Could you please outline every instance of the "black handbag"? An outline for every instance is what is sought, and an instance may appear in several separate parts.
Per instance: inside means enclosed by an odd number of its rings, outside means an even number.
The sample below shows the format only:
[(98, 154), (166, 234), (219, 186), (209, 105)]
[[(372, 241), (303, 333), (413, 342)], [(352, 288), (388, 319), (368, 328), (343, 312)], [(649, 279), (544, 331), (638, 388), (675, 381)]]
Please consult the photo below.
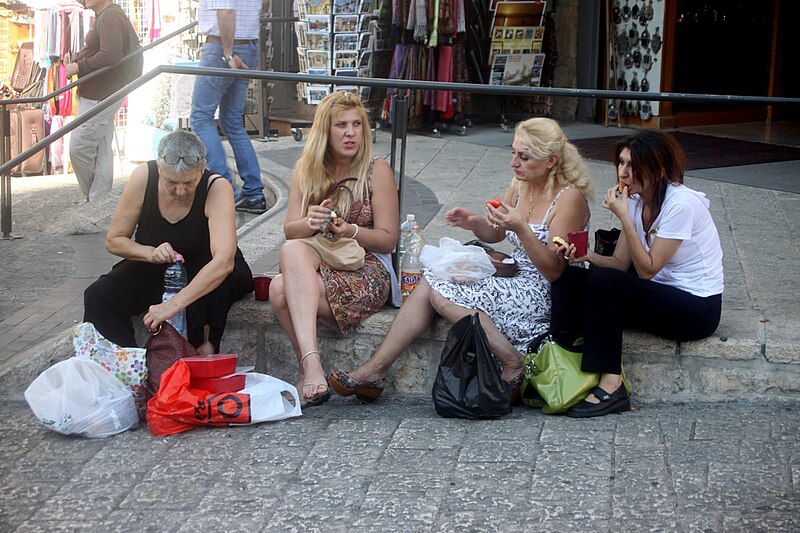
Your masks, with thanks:
[(594, 250), (598, 255), (607, 256), (612, 256), (622, 230), (615, 228), (609, 229), (611, 230), (599, 229), (595, 231), (595, 243)]
[(432, 398), (437, 414), (443, 417), (474, 419), (495, 418), (511, 413), (510, 399), (511, 391), (509, 384), (502, 379), (500, 366), (491, 353), (486, 335), (480, 323), (479, 315), (476, 313), (458, 320), (449, 330), (432, 390)]

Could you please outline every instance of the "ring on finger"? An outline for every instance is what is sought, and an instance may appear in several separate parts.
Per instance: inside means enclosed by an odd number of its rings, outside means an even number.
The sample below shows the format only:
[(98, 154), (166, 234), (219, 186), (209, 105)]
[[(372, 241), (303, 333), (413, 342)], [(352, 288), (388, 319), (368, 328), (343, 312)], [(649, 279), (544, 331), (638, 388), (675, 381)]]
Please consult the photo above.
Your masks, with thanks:
[(313, 227), (314, 224), (313, 223), (310, 217), (307, 220), (307, 224), (309, 227)]
[(493, 225), (493, 229), (497, 230), (498, 228), (499, 230), (499, 225), (498, 223), (494, 223)]

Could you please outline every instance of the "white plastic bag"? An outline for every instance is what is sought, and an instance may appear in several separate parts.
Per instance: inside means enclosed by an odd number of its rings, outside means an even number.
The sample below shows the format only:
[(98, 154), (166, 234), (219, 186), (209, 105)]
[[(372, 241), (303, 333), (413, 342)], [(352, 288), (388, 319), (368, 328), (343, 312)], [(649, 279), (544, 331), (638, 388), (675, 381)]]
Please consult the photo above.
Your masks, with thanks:
[(138, 416), (131, 391), (107, 370), (94, 361), (74, 357), (58, 363), (47, 369), (34, 380), (24, 392), (25, 399), (38, 419), (48, 428), (63, 434), (98, 438), (110, 436), (127, 430), (137, 424)]
[(496, 270), (485, 250), (481, 247), (470, 245), (464, 245), (452, 238), (442, 237), (439, 243), (439, 247), (428, 245), (424, 246), (420, 255), (421, 262), (431, 273), (437, 277), (464, 284), (473, 283), (493, 275)]
[[(251, 423), (281, 420), (287, 418), (301, 416), (300, 398), (295, 386), (269, 375), (258, 373), (246, 373), (245, 389), (239, 392), (250, 394)], [(285, 397), (284, 392), (292, 396), (293, 404)]]
[(82, 359), (89, 359), (98, 363), (131, 390), (141, 419), (143, 420), (146, 407), (146, 397), (145, 391), (148, 375), (146, 364), (146, 349), (136, 347), (122, 347), (104, 338), (90, 321), (78, 324), (74, 327), (71, 334), (75, 356)]

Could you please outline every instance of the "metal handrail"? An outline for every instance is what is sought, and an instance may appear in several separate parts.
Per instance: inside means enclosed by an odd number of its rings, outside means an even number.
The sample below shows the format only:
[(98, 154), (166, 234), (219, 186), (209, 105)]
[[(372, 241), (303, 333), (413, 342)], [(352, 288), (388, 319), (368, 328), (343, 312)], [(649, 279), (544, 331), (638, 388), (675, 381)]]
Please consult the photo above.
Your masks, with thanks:
[(145, 46), (138, 48), (134, 51), (120, 59), (119, 63), (107, 66), (92, 72), (46, 95), (38, 97), (29, 97), (13, 99), (0, 100), (0, 106), (27, 104), (43, 103), (81, 84), (105, 73), (117, 67), (130, 59), (135, 57), (188, 30), (197, 25), (197, 21), (193, 21), (167, 35), (160, 38)]
[[(430, 90), (477, 93), (504, 96), (510, 95), (565, 97), (599, 99), (630, 99), (633, 95), (627, 91), (567, 88), (495, 86), (465, 83), (456, 83), (375, 78), (350, 78), (253, 70), (236, 70), (195, 66), (191, 67), (168, 65), (159, 65), (103, 100), (86, 112), (0, 166), (0, 177), (5, 178), (13, 167), (78, 127), (130, 93), (162, 73), (247, 78), (253, 79), (323, 84), (342, 84), (383, 88), (398, 90), (397, 99), (405, 103), (405, 90)], [(646, 100), (659, 101), (700, 102), (725, 104), (800, 105), (800, 98), (735, 95), (716, 95), (681, 93), (654, 92), (646, 94)], [(405, 152), (406, 133), (406, 121), (400, 120), (393, 125), (393, 140), (400, 138), (402, 145), (400, 174), (401, 186)], [(6, 203), (10, 204), (10, 198), (6, 198), (5, 186), (2, 191), (3, 195), (3, 232), (7, 234), (6, 227)], [(394, 169), (394, 145), (391, 165)]]
[[(329, 85), (342, 84), (393, 89), (416, 89), (478, 93), (505, 96), (517, 95), (526, 96), (545, 96), (602, 99), (631, 99), (632, 94), (626, 91), (567, 88), (495, 86), (461, 83), (419, 81), (379, 78), (344, 78), (340, 77), (254, 70), (234, 70), (230, 69), (192, 66), (159, 65), (111, 95), (83, 114), (0, 166), (0, 176), (29, 157), (76, 128), (134, 90), (163, 73), (193, 75), (205, 75), (225, 77), (239, 77), (263, 80), (299, 82)], [(715, 95), (684, 93), (652, 92), (647, 94), (646, 99), (656, 101), (709, 102), (724, 104), (795, 105), (800, 105), (800, 98), (735, 95)], [(404, 138), (406, 133), (401, 132), (399, 137)]]

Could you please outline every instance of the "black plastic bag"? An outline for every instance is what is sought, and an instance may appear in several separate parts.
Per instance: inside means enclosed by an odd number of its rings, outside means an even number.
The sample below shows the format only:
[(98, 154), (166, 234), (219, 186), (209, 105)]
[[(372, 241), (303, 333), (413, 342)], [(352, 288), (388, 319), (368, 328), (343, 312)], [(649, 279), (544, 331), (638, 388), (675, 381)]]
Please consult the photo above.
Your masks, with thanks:
[(448, 333), (437, 374), (432, 390), (432, 396), (436, 412), (443, 417), (475, 419), (500, 417), (511, 412), (510, 396), (511, 392), (510, 386), (502, 379), (499, 365), (491, 353), (486, 335), (480, 323), (478, 313), (464, 317), (452, 326)]

